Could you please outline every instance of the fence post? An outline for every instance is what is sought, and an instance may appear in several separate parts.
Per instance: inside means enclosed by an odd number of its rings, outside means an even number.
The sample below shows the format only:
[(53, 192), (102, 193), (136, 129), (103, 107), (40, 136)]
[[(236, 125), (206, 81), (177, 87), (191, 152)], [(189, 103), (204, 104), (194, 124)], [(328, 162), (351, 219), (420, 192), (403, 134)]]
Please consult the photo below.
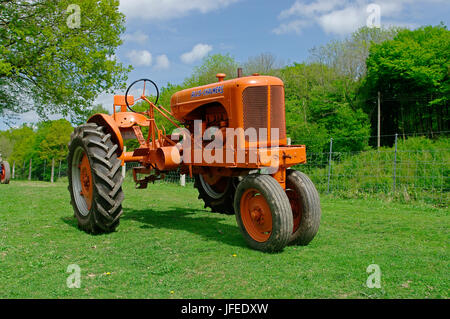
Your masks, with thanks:
[(186, 183), (186, 176), (185, 174), (181, 174), (180, 177), (180, 185), (183, 187), (185, 187)]
[(51, 183), (54, 183), (54, 158), (52, 158), (52, 162), (51, 173)]
[(393, 194), (395, 197), (396, 187), (396, 175), (397, 157), (397, 148), (398, 134), (395, 134), (395, 147), (394, 160), (394, 164), (393, 181)]
[(29, 167), (29, 171), (28, 180), (31, 181), (32, 167), (32, 160), (30, 157)]
[[(122, 167), (122, 177), (125, 178), (126, 176), (126, 162), (124, 162), (124, 165)], [(124, 146), (123, 154), (124, 153), (126, 152), (126, 146)]]
[(287, 144), (289, 147), (292, 143), (291, 138), (287, 138)]
[(16, 162), (15, 159), (13, 163), (12, 174), (12, 179), (15, 179), (15, 166)]
[(330, 192), (330, 188), (331, 172), (332, 158), (333, 142), (333, 138), (331, 138), (330, 141), (330, 145), (329, 162), (328, 178), (327, 189), (327, 194), (331, 193)]

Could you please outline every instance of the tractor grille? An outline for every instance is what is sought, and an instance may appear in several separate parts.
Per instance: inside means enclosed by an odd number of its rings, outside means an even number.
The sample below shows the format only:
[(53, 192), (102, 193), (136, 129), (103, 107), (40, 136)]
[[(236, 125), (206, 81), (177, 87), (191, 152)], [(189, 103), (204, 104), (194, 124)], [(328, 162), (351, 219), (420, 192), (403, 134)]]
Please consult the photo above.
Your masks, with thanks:
[(269, 86), (256, 86), (246, 88), (243, 93), (244, 129), (245, 131), (249, 128), (255, 128), (259, 137), (259, 128), (266, 128), (269, 130), (272, 128), (279, 128), (279, 139), (286, 139), (285, 111), (284, 106), (284, 91), (283, 86), (270, 86), (270, 124), (271, 128), (268, 127), (268, 100)]
[(270, 108), (271, 112), (270, 117), (271, 129), (278, 128), (279, 130), (279, 139), (285, 139), (286, 137), (285, 111), (283, 105), (284, 107), (284, 91), (282, 86), (271, 86), (271, 104)]
[(267, 114), (268, 104), (268, 86), (256, 86), (246, 88), (243, 93), (244, 130), (247, 130), (249, 128), (255, 128), (257, 132), (259, 140), (259, 128), (268, 128), (268, 118)]

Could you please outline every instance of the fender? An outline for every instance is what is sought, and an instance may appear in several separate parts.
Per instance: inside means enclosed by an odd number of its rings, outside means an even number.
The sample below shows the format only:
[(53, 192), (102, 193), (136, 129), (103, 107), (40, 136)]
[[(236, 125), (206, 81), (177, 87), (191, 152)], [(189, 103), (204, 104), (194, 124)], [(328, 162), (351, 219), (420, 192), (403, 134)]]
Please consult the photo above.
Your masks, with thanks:
[(105, 114), (100, 113), (94, 115), (88, 119), (87, 123), (95, 123), (99, 125), (104, 127), (107, 132), (111, 134), (111, 140), (118, 145), (117, 154), (118, 158), (122, 155), (124, 147), (122, 135), (119, 128), (118, 124), (114, 120), (112, 116)]

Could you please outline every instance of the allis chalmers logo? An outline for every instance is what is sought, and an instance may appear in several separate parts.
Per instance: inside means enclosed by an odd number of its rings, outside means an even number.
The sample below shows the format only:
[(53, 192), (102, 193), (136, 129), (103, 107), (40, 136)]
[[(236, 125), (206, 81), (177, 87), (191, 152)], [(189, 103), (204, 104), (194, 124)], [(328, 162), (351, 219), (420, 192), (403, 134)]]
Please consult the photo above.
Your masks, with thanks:
[(209, 88), (201, 90), (196, 90), (192, 91), (191, 96), (191, 98), (195, 98), (198, 97), (211, 95), (218, 94), (223, 94), (224, 85), (223, 87), (223, 85), (212, 88)]

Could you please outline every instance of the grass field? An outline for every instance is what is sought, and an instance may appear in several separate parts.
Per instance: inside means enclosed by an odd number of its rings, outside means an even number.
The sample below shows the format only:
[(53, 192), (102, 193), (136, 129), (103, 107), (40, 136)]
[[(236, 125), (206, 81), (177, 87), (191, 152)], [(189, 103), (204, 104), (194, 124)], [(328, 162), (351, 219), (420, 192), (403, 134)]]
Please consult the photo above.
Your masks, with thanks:
[[(0, 298), (449, 298), (449, 236), (450, 216), (447, 210), (421, 206), (410, 206), (373, 200), (344, 200), (322, 197), (322, 223), (317, 238), (307, 247), (288, 247), (280, 254), (267, 254), (248, 249), (238, 230), (234, 216), (217, 215), (204, 210), (193, 188), (166, 184), (150, 185), (149, 190), (135, 190), (131, 183), (125, 185), (124, 214), (117, 232), (108, 235), (90, 236), (78, 230), (69, 201), (66, 183), (13, 182), (9, 185), (0, 185)], [(379, 264), (382, 273), (380, 290), (366, 288), (367, 268), (370, 264)], [(66, 287), (67, 266), (74, 263), (81, 267), (81, 289), (70, 289)]]

